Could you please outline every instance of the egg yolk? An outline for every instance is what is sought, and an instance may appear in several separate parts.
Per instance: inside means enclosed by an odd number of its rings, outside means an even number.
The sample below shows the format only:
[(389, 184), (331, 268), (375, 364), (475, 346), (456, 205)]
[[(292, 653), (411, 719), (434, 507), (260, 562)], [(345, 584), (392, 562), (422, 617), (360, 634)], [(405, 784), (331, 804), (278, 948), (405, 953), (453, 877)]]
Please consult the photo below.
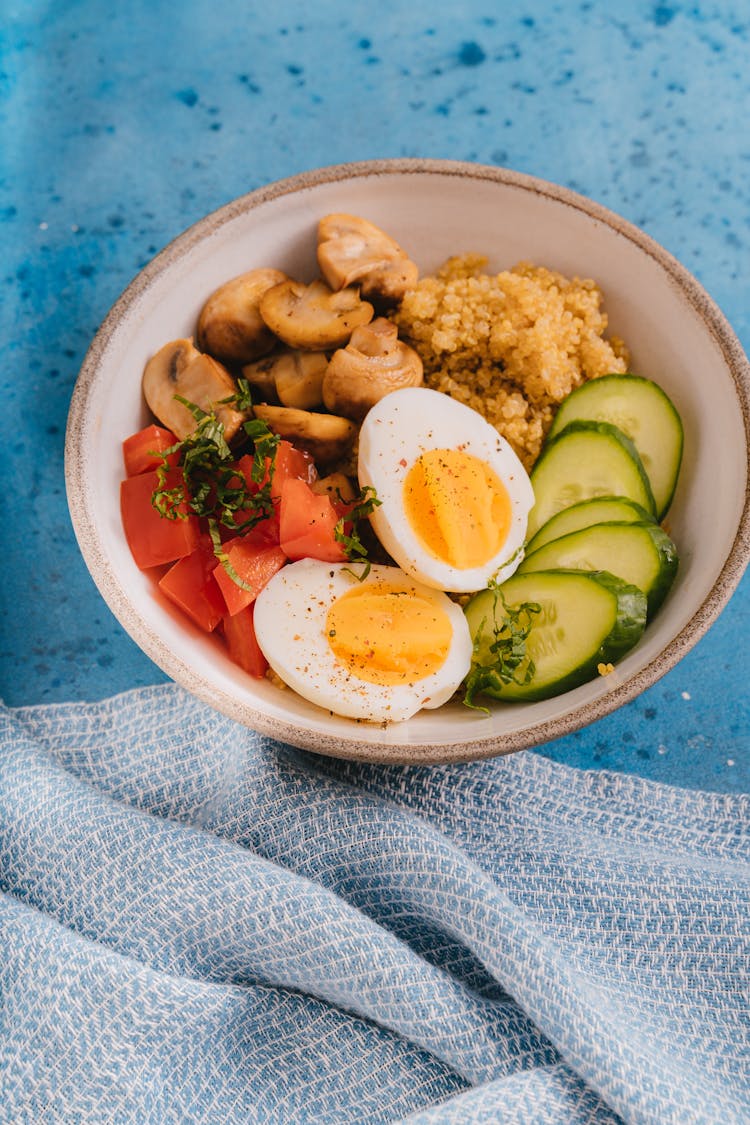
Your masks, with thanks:
[(465, 570), (484, 565), (500, 551), (510, 531), (512, 512), (510, 496), (502, 481), (486, 463), (471, 454), (455, 449), (436, 449), (423, 452), (405, 475), (403, 496), (406, 515), (413, 530), (427, 550), (443, 562), (460, 569)]
[(334, 656), (361, 679), (377, 685), (388, 686), (418, 681), (437, 671), (445, 661), (452, 641), (453, 631), (450, 620), (439, 606), (415, 593), (372, 584), (351, 589), (332, 604), (326, 619), (326, 634)]

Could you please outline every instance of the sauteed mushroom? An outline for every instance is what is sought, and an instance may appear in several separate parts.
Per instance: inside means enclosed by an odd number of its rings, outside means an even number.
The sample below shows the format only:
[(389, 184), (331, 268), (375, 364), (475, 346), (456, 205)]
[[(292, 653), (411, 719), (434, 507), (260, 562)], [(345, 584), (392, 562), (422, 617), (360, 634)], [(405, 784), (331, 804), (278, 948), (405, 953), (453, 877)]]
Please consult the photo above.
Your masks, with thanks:
[(372, 406), (389, 392), (404, 387), (419, 386), (423, 381), (423, 363), (417, 352), (398, 338), (396, 325), (384, 318), (377, 318), (372, 323), (355, 329), (347, 346), (336, 351), (332, 357), (323, 380), (323, 400), (327, 409), (360, 422)]
[(256, 417), (264, 421), (273, 432), (308, 451), (318, 464), (329, 465), (341, 459), (353, 443), (358, 428), (349, 420), (332, 414), (318, 413), (287, 407), (264, 404), (256, 404), (253, 409)]
[(278, 403), (274, 371), (279, 355), (273, 353), (242, 367), (242, 376), (248, 383), (252, 392), (262, 401), (267, 402)]
[(262, 295), (271, 287), (287, 280), (287, 275), (280, 270), (269, 268), (258, 268), (243, 274), (227, 282), (214, 291), (204, 304), (198, 319), (197, 340), (200, 349), (227, 363), (247, 363), (269, 352), (277, 341), (259, 313), (259, 305)]
[(343, 472), (337, 471), (313, 481), (310, 486), (313, 492), (330, 495), (332, 499), (339, 499), (347, 502), (354, 501), (357, 495), (357, 491), (350, 477)]
[(177, 339), (163, 346), (147, 363), (143, 373), (142, 386), (145, 399), (153, 414), (182, 441), (197, 427), (192, 413), (174, 397), (179, 395), (206, 411), (215, 410), (218, 419), (223, 423), (227, 442), (234, 437), (246, 416), (229, 405), (219, 405), (220, 401), (238, 393), (235, 381), (223, 365), (194, 346), (192, 339)]
[(283, 405), (306, 410), (321, 406), (323, 402), (322, 393), (322, 381), (328, 365), (328, 358), (324, 352), (291, 350), (278, 352), (243, 368), (243, 375), (265, 401), (278, 401)]
[(374, 314), (373, 306), (361, 300), (357, 287), (350, 286), (334, 292), (322, 281), (318, 280), (306, 285), (289, 279), (268, 289), (260, 300), (260, 313), (268, 327), (288, 346), (307, 350), (322, 351), (342, 346), (349, 338), (354, 328), (371, 320)]
[(406, 291), (414, 287), (418, 279), (418, 268), (396, 241), (374, 224), (360, 217), (343, 213), (333, 213), (319, 221), (317, 257), (321, 272), (331, 288), (338, 289), (355, 283), (360, 286), (363, 297), (380, 305), (390, 305), (399, 302)]

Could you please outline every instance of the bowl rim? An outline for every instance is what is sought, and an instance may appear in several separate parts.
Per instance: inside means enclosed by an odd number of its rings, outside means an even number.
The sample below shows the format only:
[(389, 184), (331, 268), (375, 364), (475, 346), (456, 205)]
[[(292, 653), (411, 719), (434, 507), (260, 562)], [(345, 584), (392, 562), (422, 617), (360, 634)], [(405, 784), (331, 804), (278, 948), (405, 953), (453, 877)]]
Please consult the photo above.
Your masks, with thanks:
[[(502, 167), (449, 159), (404, 157), (340, 163), (309, 170), (260, 186), (211, 211), (168, 242), (129, 283), (107, 313), (88, 348), (73, 389), (66, 428), (64, 458), (67, 499), (74, 530), (83, 558), (102, 597), (125, 630), (165, 673), (203, 701), (246, 726), (296, 746), (333, 757), (391, 764), (431, 764), (470, 761), (509, 753), (539, 745), (587, 726), (635, 698), (671, 670), (708, 631), (733, 595), (750, 560), (750, 362), (723, 312), (697, 279), (672, 254), (632, 222), (577, 191), (528, 174)], [(85, 497), (78, 485), (85, 464), (78, 437), (84, 430), (91, 389), (111, 340), (123, 316), (158, 276), (205, 238), (235, 218), (283, 196), (328, 183), (374, 176), (425, 174), (482, 180), (527, 191), (563, 204), (598, 221), (636, 245), (669, 276), (708, 329), (733, 380), (742, 415), (748, 468), (742, 510), (732, 545), (712, 587), (687, 624), (648, 664), (608, 691), (566, 713), (515, 731), (429, 747), (396, 738), (381, 742), (366, 738), (366, 724), (358, 724), (352, 738), (298, 727), (295, 723), (272, 718), (202, 680), (145, 625), (109, 566), (97, 528), (90, 519)]]

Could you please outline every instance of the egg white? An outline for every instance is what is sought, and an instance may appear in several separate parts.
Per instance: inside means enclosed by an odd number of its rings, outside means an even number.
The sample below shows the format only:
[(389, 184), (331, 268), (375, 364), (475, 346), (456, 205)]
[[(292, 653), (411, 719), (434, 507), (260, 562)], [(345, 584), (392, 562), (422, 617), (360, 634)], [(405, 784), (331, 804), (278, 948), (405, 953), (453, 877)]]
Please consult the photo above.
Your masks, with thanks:
[[(463, 609), (442, 592), (424, 586), (394, 567), (373, 565), (362, 584), (356, 575), (364, 569), (358, 564), (334, 564), (305, 559), (286, 565), (272, 578), (255, 601), (254, 624), (258, 644), (275, 673), (302, 697), (336, 714), (362, 720), (384, 723), (408, 719), (422, 708), (436, 708), (448, 701), (469, 671), (473, 647)], [(326, 635), (326, 619), (332, 603), (354, 587), (384, 583), (391, 589), (411, 591), (439, 606), (452, 624), (452, 638), (446, 659), (440, 669), (418, 681), (384, 687), (362, 679), (334, 654)]]
[[(510, 576), (522, 560), (529, 511), (534, 503), (533, 489), (524, 467), (508, 442), (477, 412), (442, 393), (423, 387), (397, 390), (385, 396), (366, 415), (359, 436), (358, 471), (360, 485), (374, 488), (381, 503), (372, 513), (370, 520), (377, 537), (400, 568), (427, 585), (446, 591), (472, 592), (485, 588), (491, 578), (501, 581)], [(425, 451), (436, 449), (455, 449), (459, 448), (488, 464), (506, 487), (511, 502), (511, 524), (507, 538), (498, 552), (482, 566), (462, 569), (439, 559), (426, 549), (411, 526), (404, 507), (404, 481), (412, 466)]]

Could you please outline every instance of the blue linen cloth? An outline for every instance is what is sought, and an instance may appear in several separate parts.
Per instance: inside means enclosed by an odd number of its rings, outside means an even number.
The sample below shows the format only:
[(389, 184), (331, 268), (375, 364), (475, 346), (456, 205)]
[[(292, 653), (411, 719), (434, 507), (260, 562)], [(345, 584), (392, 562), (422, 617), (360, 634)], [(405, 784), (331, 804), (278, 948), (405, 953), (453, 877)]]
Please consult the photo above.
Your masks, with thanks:
[(575, 770), (529, 752), (465, 766), (385, 768), (316, 758), (239, 727), (171, 685), (157, 685), (99, 702), (2, 709), (0, 739), (0, 1120), (11, 1123), (84, 1122), (408, 1122), (425, 1123), (746, 1122), (750, 1119), (748, 972), (750, 965), (750, 823), (747, 797), (684, 791), (631, 776)]

